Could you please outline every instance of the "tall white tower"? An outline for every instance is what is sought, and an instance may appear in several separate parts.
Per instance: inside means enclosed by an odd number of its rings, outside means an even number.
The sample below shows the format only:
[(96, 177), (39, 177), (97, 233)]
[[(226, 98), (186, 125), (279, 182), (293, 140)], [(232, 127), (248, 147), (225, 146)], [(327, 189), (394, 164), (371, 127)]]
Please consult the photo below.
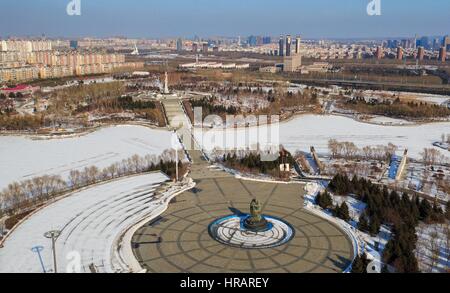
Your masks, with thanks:
[(164, 90), (164, 94), (169, 94), (170, 92), (169, 93), (168, 82), (168, 74), (169, 73), (165, 72), (165, 77)]

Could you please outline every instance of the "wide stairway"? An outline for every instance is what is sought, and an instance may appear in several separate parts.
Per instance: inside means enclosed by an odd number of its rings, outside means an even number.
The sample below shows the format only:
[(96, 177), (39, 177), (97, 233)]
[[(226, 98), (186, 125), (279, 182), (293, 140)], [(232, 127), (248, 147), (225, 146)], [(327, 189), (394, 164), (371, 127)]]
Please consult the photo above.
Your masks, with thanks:
[(212, 178), (223, 178), (230, 177), (233, 176), (219, 169), (213, 167), (203, 154), (200, 147), (193, 138), (190, 122), (184, 111), (180, 99), (167, 99), (162, 101), (163, 106), (164, 106), (169, 126), (177, 130), (177, 133), (181, 139), (185, 148), (191, 159), (193, 164), (192, 164), (190, 177), (195, 180), (198, 180)]

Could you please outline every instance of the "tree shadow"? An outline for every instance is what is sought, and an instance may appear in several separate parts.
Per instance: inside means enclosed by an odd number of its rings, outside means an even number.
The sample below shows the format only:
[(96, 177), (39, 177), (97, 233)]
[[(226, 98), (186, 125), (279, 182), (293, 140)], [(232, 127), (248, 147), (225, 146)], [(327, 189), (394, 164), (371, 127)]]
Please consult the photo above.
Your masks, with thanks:
[(190, 192), (196, 195), (202, 191), (203, 190), (196, 187), (195, 187), (193, 188), (188, 192)]
[(345, 257), (338, 255), (337, 254), (337, 259), (331, 258), (332, 257), (327, 257), (335, 266), (342, 269), (343, 270), (347, 268), (352, 262), (351, 260)]
[(148, 227), (154, 227), (159, 225), (163, 223), (168, 221), (169, 220), (160, 216), (157, 217), (157, 218), (147, 224)]
[(245, 216), (248, 214), (244, 213), (238, 209), (233, 207), (229, 207), (229, 210), (235, 215), (239, 217)]

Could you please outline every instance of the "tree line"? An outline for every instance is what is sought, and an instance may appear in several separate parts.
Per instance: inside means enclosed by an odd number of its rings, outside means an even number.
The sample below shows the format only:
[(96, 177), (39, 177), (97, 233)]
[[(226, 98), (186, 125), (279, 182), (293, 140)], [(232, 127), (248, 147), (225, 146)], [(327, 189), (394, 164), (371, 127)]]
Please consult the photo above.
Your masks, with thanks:
[(261, 152), (246, 152), (240, 156), (237, 155), (236, 152), (223, 154), (223, 156), (219, 159), (226, 167), (234, 169), (241, 171), (253, 173), (258, 174), (264, 174), (269, 175), (275, 177), (280, 177), (279, 167), (281, 163), (288, 163), (291, 167), (295, 165), (295, 161), (290, 152), (284, 151), (285, 156), (283, 159), (281, 156), (277, 159), (273, 161), (263, 161), (261, 158)]
[(202, 108), (203, 114), (203, 118), (204, 118), (209, 115), (234, 115), (238, 114), (238, 110), (236, 107), (232, 106), (216, 105), (214, 103), (213, 98), (208, 98), (204, 97), (203, 99), (197, 100), (193, 99), (189, 102), (191, 102), (192, 109), (198, 107)]
[(392, 155), (397, 151), (398, 147), (390, 143), (386, 146), (381, 145), (373, 146), (366, 146), (362, 148), (357, 147), (353, 142), (341, 142), (331, 138), (328, 142), (328, 148), (332, 158), (335, 159), (363, 159), (367, 160), (388, 161), (390, 160)]
[(435, 104), (431, 104), (423, 102), (404, 102), (397, 98), (393, 103), (387, 102), (377, 102), (371, 101), (367, 102), (364, 98), (352, 98), (345, 103), (346, 107), (359, 112), (362, 113), (378, 115), (382, 115), (390, 117), (421, 119), (426, 118), (435, 118), (439, 117), (444, 118), (450, 116), (450, 109), (445, 106)]
[(0, 114), (0, 130), (7, 130), (34, 131), (39, 129), (45, 127), (51, 126), (52, 122), (43, 114), (30, 115), (28, 114), (24, 115), (20, 115)]
[[(175, 155), (173, 150), (166, 150), (160, 156), (148, 155), (143, 157), (136, 155), (113, 164), (100, 170), (97, 166), (86, 167), (82, 170), (70, 170), (67, 180), (58, 175), (45, 175), (37, 177), (20, 182), (14, 182), (8, 185), (0, 194), (0, 219), (3, 214), (15, 214), (23, 210), (45, 202), (64, 193), (71, 191), (104, 181), (107, 181), (125, 176), (159, 170), (168, 175), (169, 177), (174, 178), (176, 173)], [(179, 163), (180, 175), (185, 167), (181, 161)]]

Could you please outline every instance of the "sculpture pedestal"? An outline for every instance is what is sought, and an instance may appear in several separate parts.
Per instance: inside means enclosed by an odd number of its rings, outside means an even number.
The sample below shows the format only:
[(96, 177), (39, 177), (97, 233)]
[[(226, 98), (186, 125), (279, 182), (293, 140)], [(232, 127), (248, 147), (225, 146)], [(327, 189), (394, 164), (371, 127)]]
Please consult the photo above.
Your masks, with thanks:
[(256, 220), (251, 216), (246, 219), (245, 219), (243, 224), (244, 228), (250, 231), (255, 232), (262, 232), (266, 231), (271, 228), (270, 227), (269, 223), (263, 216), (260, 220)]

